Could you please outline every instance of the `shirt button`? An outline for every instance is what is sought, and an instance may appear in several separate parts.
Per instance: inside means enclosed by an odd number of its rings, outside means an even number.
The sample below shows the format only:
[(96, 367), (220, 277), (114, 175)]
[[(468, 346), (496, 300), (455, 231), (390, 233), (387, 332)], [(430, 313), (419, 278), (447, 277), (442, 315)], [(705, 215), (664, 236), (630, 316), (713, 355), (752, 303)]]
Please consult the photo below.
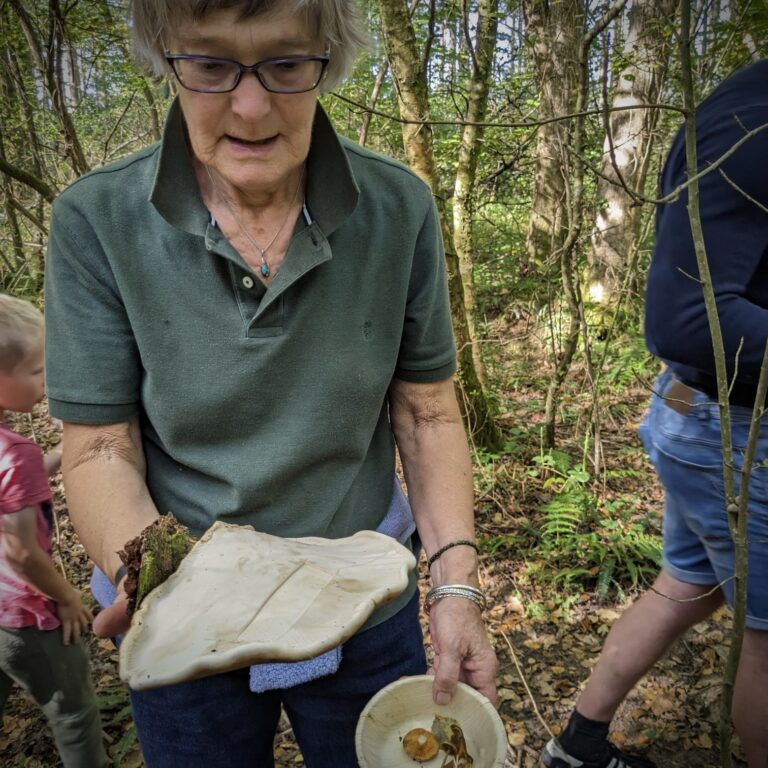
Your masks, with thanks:
[(245, 275), (242, 279), (242, 285), (247, 289), (251, 289), (254, 285), (254, 281), (251, 276)]

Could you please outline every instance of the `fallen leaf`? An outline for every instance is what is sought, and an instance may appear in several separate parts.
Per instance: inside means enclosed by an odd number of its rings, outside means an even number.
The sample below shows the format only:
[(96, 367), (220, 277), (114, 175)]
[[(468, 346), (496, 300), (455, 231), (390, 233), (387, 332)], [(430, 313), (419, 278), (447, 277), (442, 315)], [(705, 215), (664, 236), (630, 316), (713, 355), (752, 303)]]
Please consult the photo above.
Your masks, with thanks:
[(701, 747), (708, 750), (712, 748), (713, 744), (712, 740), (708, 734), (702, 733), (693, 741)]
[(606, 608), (601, 608), (596, 611), (597, 616), (603, 621), (611, 623), (617, 620), (621, 615), (618, 611), (612, 609)]

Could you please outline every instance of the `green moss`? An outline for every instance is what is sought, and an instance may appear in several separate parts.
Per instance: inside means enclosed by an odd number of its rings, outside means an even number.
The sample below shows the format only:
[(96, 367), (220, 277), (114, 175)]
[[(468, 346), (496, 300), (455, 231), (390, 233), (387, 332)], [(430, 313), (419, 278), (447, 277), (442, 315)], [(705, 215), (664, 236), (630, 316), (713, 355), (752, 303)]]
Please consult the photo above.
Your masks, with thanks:
[(143, 599), (154, 589), (170, 577), (177, 569), (183, 559), (193, 546), (194, 542), (187, 529), (179, 525), (171, 515), (165, 515), (155, 524), (146, 529), (143, 535), (142, 554), (136, 597), (136, 607), (140, 606)]

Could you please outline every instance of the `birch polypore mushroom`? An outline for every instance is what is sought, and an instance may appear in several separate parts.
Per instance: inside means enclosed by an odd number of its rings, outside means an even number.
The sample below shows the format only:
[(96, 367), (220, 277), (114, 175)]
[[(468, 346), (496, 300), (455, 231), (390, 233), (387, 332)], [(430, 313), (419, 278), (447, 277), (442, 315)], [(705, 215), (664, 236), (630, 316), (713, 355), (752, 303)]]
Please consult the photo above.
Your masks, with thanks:
[(250, 527), (217, 523), (197, 542), (172, 576), (148, 595), (141, 604), (120, 647), (120, 675), (135, 691), (181, 682), (262, 662), (303, 660), (320, 654), (351, 638), (375, 609), (403, 592), (416, 562), (412, 554), (392, 538), (372, 531), (362, 531), (348, 538), (333, 540), (313, 537), (289, 539), (258, 532)]

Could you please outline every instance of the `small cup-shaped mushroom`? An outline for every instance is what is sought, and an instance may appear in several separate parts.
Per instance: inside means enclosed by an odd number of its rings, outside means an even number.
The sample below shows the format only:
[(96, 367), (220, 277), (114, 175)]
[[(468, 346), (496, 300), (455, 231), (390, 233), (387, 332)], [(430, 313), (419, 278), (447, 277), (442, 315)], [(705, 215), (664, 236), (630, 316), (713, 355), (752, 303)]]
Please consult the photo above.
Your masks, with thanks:
[(407, 755), (418, 762), (424, 762), (433, 759), (437, 754), (439, 750), (439, 745), (437, 740), (430, 731), (422, 728), (415, 728), (406, 733), (402, 741), (403, 747)]

